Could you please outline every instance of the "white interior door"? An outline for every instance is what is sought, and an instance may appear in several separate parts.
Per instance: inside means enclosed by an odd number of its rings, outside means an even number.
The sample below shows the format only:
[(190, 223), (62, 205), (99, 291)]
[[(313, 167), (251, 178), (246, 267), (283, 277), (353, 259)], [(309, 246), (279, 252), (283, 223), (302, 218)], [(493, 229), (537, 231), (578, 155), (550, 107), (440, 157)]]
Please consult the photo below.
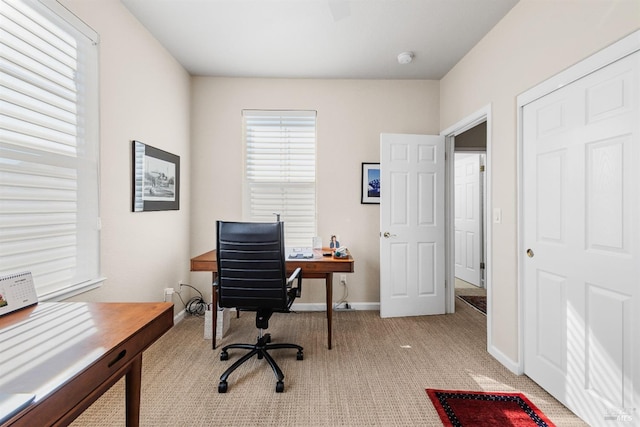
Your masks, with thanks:
[(480, 273), (481, 251), (481, 222), (480, 215), (481, 211), (480, 190), (480, 154), (474, 153), (456, 153), (454, 164), (454, 242), (455, 254), (454, 258), (455, 276), (460, 279), (477, 286), (481, 286)]
[(522, 111), (523, 183), (523, 245), (529, 255), (520, 254), (523, 276), (524, 348), (524, 372), (592, 426), (640, 425), (640, 273), (640, 53), (636, 52), (524, 106)]
[(390, 317), (435, 314), (443, 314), (445, 310), (445, 261), (444, 238), (445, 234), (444, 191), (445, 170), (444, 161), (444, 136), (392, 134), (381, 134), (381, 175), (380, 290), (380, 317)]

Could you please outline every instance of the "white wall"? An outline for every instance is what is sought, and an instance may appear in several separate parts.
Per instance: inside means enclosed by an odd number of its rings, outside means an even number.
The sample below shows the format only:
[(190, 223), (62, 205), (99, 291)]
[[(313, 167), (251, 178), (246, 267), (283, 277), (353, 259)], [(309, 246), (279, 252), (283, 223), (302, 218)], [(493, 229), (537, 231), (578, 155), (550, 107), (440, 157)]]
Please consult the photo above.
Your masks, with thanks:
[(441, 80), (440, 128), (445, 129), (488, 104), (492, 105), (492, 128), (493, 166), (492, 199), (493, 207), (502, 209), (502, 224), (493, 224), (493, 275), (492, 279), (493, 313), (492, 344), (505, 355), (518, 362), (517, 261), (516, 199), (516, 135), (517, 123), (516, 98), (519, 94), (632, 32), (640, 27), (640, 0), (521, 0), (495, 28)]
[[(189, 263), (190, 161), (189, 130), (190, 108), (190, 77), (185, 71), (126, 9), (118, 0), (61, 0), (63, 4), (99, 33), (101, 146), (100, 179), (100, 209), (103, 228), (101, 235), (101, 271), (108, 278), (101, 288), (73, 297), (77, 301), (162, 301), (164, 287), (175, 286), (179, 280), (188, 280)], [(182, 169), (180, 211), (131, 213), (131, 142), (132, 138), (180, 156)]]
[[(437, 81), (329, 80), (246, 79), (195, 77), (192, 82), (192, 165), (191, 256), (215, 248), (215, 223), (216, 219), (233, 220), (242, 219), (242, 188), (243, 174), (241, 109), (308, 109), (317, 111), (317, 185), (318, 231), (327, 243), (331, 233), (339, 233), (341, 244), (349, 246), (355, 258), (355, 273), (348, 276), (349, 302), (379, 302), (379, 205), (360, 205), (361, 162), (379, 162), (379, 133), (387, 132), (439, 134), (439, 86)], [(323, 282), (314, 280), (305, 285), (301, 302), (324, 302)], [(210, 273), (192, 273), (192, 282), (210, 295)], [(335, 283), (334, 300), (340, 299), (343, 289)]]

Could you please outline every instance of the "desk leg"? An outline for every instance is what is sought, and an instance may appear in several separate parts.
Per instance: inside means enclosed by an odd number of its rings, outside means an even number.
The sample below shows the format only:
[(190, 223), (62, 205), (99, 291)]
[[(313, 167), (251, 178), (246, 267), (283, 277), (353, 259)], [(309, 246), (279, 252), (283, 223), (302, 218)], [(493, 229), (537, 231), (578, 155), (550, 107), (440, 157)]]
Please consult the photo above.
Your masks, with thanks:
[(217, 279), (217, 273), (213, 271), (212, 276), (213, 281), (212, 282), (212, 349), (216, 349), (216, 341), (217, 319), (217, 293), (213, 285)]
[(326, 286), (326, 304), (327, 316), (328, 338), (328, 349), (332, 349), (332, 315), (333, 311), (332, 302), (332, 290), (333, 288), (332, 283), (333, 273), (327, 273), (325, 278)]
[(142, 360), (142, 353), (140, 353), (132, 360), (129, 371), (126, 374), (126, 425), (128, 427), (139, 427), (140, 404), (141, 384)]

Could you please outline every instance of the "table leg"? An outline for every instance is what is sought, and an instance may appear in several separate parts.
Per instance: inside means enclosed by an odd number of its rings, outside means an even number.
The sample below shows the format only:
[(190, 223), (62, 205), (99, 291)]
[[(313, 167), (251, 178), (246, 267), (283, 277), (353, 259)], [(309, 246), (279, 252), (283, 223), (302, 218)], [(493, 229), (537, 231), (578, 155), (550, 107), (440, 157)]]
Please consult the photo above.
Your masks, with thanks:
[(332, 283), (333, 273), (327, 273), (325, 278), (326, 286), (326, 303), (327, 317), (328, 339), (328, 349), (332, 349), (332, 315), (333, 311), (332, 300), (332, 288), (333, 290)]
[(126, 392), (126, 427), (139, 427), (140, 403), (141, 384), (142, 362), (142, 353), (139, 353), (131, 362), (130, 368), (126, 375)]
[(217, 279), (217, 272), (213, 272), (212, 275), (212, 306), (211, 308), (212, 312), (212, 349), (216, 349), (216, 343), (217, 321), (217, 293), (215, 288), (213, 285)]

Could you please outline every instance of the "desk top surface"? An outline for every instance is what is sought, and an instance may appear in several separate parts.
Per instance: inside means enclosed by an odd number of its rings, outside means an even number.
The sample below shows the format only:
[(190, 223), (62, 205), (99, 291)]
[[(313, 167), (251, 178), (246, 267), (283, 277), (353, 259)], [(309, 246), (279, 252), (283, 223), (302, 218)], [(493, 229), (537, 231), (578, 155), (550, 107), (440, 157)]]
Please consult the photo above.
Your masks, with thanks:
[(172, 326), (173, 320), (173, 303), (100, 303), (58, 302), (54, 303), (41, 303), (0, 317), (0, 393), (34, 393), (36, 403), (72, 379), (106, 355), (111, 351), (129, 340), (141, 331), (148, 331), (141, 346), (145, 348)]
[[(313, 249), (313, 258), (304, 259), (286, 259), (287, 263), (292, 262), (302, 261), (311, 262), (340, 262), (353, 263), (354, 259), (350, 253), (348, 253), (348, 256), (343, 258), (339, 258), (332, 256), (324, 256), (323, 253), (328, 253), (334, 251), (331, 249), (322, 248), (324, 249)], [(191, 258), (191, 261), (200, 262), (216, 262), (216, 249), (212, 250)]]
[[(286, 259), (287, 270), (292, 270), (299, 267), (303, 269), (303, 272), (315, 271), (322, 272), (354, 272), (354, 259), (350, 254), (344, 258), (338, 258), (331, 256), (323, 256), (323, 254), (332, 250), (330, 249), (313, 249), (314, 254), (313, 258), (305, 259)], [(216, 250), (211, 250), (195, 257), (191, 258), (191, 271), (210, 271), (217, 272)]]

